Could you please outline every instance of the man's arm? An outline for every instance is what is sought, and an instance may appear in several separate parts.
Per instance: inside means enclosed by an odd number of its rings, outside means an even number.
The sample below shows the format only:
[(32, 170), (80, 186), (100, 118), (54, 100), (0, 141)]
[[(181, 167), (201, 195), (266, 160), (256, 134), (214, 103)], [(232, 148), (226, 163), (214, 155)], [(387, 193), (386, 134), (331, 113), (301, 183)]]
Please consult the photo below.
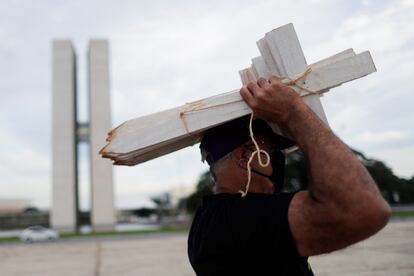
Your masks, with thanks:
[(297, 193), (290, 204), (288, 216), (291, 230), (299, 253), (303, 256), (317, 255), (339, 249), (364, 239), (374, 234), (384, 227), (388, 221), (391, 213), (389, 206), (382, 197), (375, 183), (365, 168), (348, 147), (336, 137), (330, 129), (323, 123), (291, 88), (282, 84), (277, 78), (273, 77), (268, 81), (261, 79), (256, 83), (251, 83), (240, 91), (242, 97), (252, 109), (255, 116), (277, 123), (289, 132), (305, 154), (310, 164), (311, 180), (309, 184), (309, 190)]

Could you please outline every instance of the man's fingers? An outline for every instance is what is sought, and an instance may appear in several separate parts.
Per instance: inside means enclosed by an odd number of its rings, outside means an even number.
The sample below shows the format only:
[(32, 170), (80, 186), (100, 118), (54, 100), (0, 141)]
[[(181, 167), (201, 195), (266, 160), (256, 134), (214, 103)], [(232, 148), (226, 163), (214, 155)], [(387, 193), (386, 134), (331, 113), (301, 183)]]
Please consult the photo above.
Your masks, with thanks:
[(259, 78), (257, 81), (258, 86), (261, 88), (265, 88), (266, 85), (270, 83), (265, 79), (263, 78)]
[(260, 88), (257, 84), (256, 82), (251, 82), (247, 84), (247, 88), (254, 96)]
[(274, 75), (269, 78), (269, 82), (273, 84), (274, 83), (281, 83), (281, 78), (278, 77)]
[(240, 90), (240, 94), (244, 101), (250, 106), (252, 105), (254, 101), (254, 97), (247, 87), (247, 86), (244, 85)]

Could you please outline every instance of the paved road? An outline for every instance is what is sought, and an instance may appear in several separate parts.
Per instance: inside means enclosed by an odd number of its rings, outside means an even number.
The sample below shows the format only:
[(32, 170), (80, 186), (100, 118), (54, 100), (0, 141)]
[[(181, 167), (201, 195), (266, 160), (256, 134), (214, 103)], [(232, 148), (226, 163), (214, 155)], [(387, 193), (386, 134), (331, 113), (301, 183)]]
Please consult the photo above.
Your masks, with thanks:
[[(0, 246), (0, 275), (9, 276), (83, 276), (119, 276), (140, 275), (149, 276), (156, 275), (185, 276), (194, 274), (188, 262), (186, 252), (186, 235), (180, 234), (170, 235), (120, 239), (99, 239), (66, 241), (54, 243), (25, 245), (21, 244), (8, 244)], [(391, 222), (385, 229), (375, 236), (363, 242), (338, 252), (310, 258), (310, 262), (316, 275), (360, 275), (365, 276), (400, 275), (405, 276), (414, 275), (414, 221)]]
[(324, 276), (329, 275), (335, 275), (348, 276), (352, 275), (365, 276), (388, 276), (392, 275), (405, 276), (414, 276), (414, 220), (405, 220), (391, 222), (381, 232), (367, 240), (337, 252), (310, 258), (310, 262), (316, 275)]

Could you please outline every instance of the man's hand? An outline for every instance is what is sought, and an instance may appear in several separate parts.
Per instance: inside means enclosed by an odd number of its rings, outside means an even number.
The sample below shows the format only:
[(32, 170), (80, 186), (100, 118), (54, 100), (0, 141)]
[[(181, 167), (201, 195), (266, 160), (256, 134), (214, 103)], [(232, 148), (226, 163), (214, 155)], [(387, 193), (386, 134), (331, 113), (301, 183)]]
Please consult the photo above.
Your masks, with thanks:
[(296, 105), (301, 105), (303, 102), (299, 95), (291, 88), (281, 82), (279, 78), (273, 76), (268, 80), (261, 78), (257, 82), (251, 82), (241, 88), (240, 93), (242, 97), (251, 108), (255, 116), (264, 120), (277, 123), (280, 125), (286, 125), (292, 112), (294, 112)]

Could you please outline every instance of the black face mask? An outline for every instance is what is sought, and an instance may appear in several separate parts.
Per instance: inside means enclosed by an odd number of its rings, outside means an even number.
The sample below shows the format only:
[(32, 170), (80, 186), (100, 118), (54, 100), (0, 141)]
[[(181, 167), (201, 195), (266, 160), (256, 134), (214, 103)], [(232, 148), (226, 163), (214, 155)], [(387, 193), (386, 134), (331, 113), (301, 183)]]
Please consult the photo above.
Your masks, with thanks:
[(273, 172), (271, 176), (271, 180), (273, 184), (275, 189), (275, 193), (279, 192), (282, 190), (284, 183), (285, 162), (285, 156), (281, 151), (277, 150), (271, 154), (271, 160), (272, 170)]
[[(265, 177), (271, 181), (273, 183), (274, 187), (274, 193), (277, 193), (281, 191), (283, 187), (284, 181), (285, 158), (285, 156), (281, 151), (277, 150), (276, 151), (272, 153), (270, 157), (271, 159), (272, 173), (271, 175), (267, 175), (254, 169), (251, 169), (251, 173), (252, 172), (258, 175)], [(238, 165), (244, 169), (247, 169), (243, 167), (240, 164)]]

